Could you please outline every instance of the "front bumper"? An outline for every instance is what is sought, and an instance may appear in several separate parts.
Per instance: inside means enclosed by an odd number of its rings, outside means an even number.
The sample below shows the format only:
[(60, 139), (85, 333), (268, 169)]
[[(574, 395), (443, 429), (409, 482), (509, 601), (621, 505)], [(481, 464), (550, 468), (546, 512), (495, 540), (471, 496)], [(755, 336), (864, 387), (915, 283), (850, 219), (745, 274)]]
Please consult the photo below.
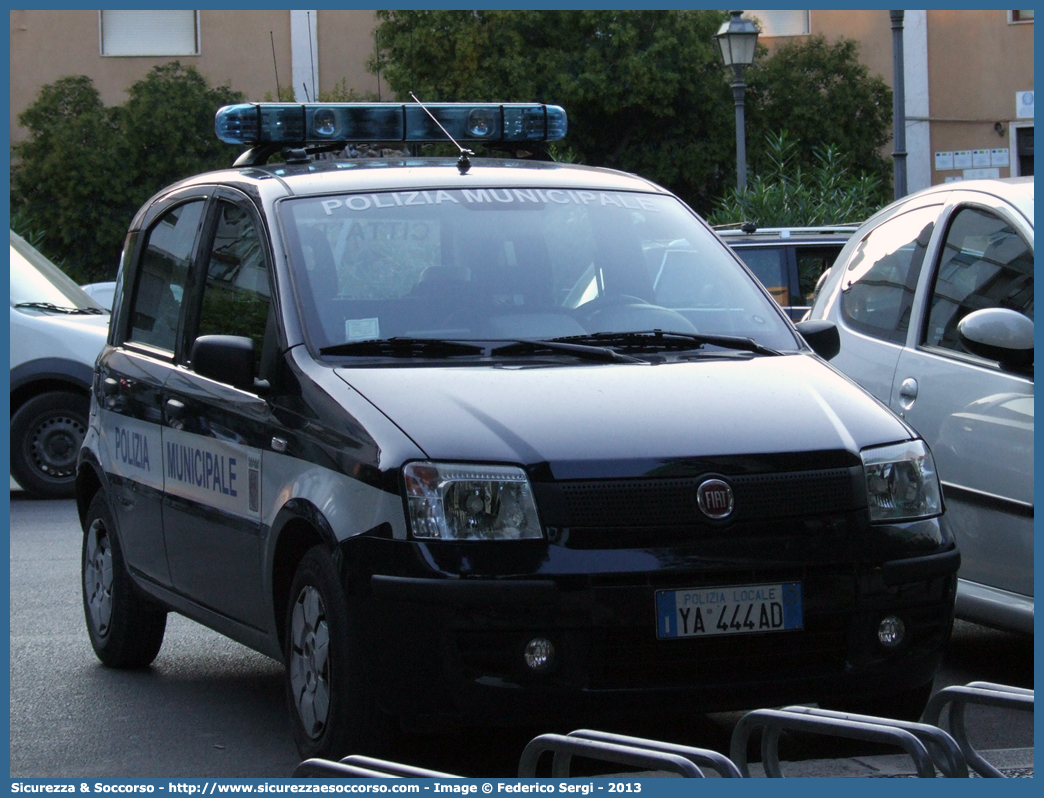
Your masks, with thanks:
[[(593, 722), (599, 718), (670, 712), (719, 711), (815, 701), (822, 697), (886, 695), (930, 682), (939, 667), (952, 624), (959, 554), (953, 547), (919, 556), (872, 562), (835, 562), (828, 556), (805, 556), (803, 560), (702, 557), (696, 545), (653, 549), (575, 550), (542, 542), (474, 545), (357, 539), (346, 543), (344, 578), (363, 620), (365, 659), (378, 674), (383, 708), (423, 724), (515, 725), (553, 721)], [(663, 640), (656, 638), (656, 590), (714, 586), (792, 582), (802, 582), (804, 627), (799, 631)], [(538, 672), (524, 664), (525, 645), (536, 636), (549, 639), (556, 654), (551, 666)], [(886, 615), (899, 614), (907, 628), (904, 643), (888, 651), (877, 642), (878, 623)]]

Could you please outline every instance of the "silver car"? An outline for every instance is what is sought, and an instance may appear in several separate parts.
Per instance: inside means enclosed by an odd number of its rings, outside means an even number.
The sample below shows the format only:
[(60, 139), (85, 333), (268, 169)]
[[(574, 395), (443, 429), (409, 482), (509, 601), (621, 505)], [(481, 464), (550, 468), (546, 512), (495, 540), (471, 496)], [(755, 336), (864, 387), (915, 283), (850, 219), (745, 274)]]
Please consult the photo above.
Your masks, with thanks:
[(948, 183), (912, 194), (883, 209), (860, 227), (838, 258), (819, 291), (809, 318), (835, 322), (841, 334), (841, 350), (831, 363), (869, 390), (918, 430), (933, 448), (947, 509), (962, 556), (956, 611), (959, 617), (1003, 629), (1033, 634), (1034, 411), (1033, 340), (1034, 284), (1034, 186), (1032, 177)]

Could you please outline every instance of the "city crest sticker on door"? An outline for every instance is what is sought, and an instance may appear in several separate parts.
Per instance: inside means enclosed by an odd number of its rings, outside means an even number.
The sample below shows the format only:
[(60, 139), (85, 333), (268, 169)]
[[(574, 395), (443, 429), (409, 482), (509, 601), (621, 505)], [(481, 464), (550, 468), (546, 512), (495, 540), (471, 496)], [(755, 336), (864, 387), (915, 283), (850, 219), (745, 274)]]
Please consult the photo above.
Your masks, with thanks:
[(255, 520), (260, 518), (260, 451), (213, 438), (188, 433), (168, 428), (164, 432), (163, 466), (166, 492), (210, 507)]

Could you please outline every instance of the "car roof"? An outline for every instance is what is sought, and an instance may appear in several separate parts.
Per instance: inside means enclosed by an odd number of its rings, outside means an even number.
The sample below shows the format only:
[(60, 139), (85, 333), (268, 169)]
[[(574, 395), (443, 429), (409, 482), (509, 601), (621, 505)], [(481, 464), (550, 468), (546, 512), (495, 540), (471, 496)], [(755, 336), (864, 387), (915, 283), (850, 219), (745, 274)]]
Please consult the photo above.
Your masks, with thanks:
[[(874, 215), (873, 219), (893, 213), (906, 204), (923, 198), (959, 192), (979, 193), (989, 195), (1007, 202), (1016, 208), (1032, 225), (1034, 217), (1034, 177), (1024, 177), (954, 181), (933, 186), (908, 195), (890, 204)], [(940, 197), (941, 202), (946, 198)]]
[(738, 228), (721, 229), (715, 228), (716, 232), (731, 246), (789, 243), (845, 243), (858, 229), (859, 224), (845, 225), (800, 227), (773, 227), (759, 228), (751, 232)]
[(455, 158), (402, 157), (398, 158), (355, 158), (320, 160), (303, 163), (280, 163), (229, 169), (194, 176), (166, 189), (164, 193), (191, 185), (212, 184), (269, 183), (274, 180), (283, 186), (287, 195), (304, 196), (345, 192), (445, 188), (489, 188), (527, 186), (538, 187), (636, 191), (669, 194), (665, 189), (636, 175), (609, 169), (542, 161), (474, 158), (466, 174), (461, 174)]

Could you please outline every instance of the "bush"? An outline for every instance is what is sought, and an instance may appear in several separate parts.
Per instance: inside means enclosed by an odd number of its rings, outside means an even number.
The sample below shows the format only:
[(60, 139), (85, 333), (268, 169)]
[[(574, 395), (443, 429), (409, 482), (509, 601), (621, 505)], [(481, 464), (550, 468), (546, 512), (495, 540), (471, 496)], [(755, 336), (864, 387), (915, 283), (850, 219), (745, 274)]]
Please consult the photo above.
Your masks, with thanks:
[(769, 166), (749, 181), (746, 191), (731, 189), (707, 219), (711, 225), (720, 225), (752, 222), (759, 227), (817, 226), (861, 223), (888, 201), (881, 195), (882, 181), (863, 173), (856, 175), (849, 169), (837, 145), (819, 145), (814, 150), (815, 167), (808, 169), (803, 168), (798, 159), (798, 144), (784, 132), (767, 136), (765, 153)]
[(219, 106), (242, 101), (242, 95), (226, 87), (211, 87), (195, 69), (174, 62), (156, 67), (128, 90), (128, 100), (118, 107), (105, 107), (90, 77), (68, 76), (42, 88), (38, 99), (18, 117), (29, 137), (12, 147), (11, 210), (22, 229), (32, 230), (39, 249), (81, 282), (114, 279), (123, 242), (133, 215), (155, 192), (176, 180), (207, 170), (230, 166), (238, 154), (238, 148), (221, 143), (214, 135), (214, 115)]

